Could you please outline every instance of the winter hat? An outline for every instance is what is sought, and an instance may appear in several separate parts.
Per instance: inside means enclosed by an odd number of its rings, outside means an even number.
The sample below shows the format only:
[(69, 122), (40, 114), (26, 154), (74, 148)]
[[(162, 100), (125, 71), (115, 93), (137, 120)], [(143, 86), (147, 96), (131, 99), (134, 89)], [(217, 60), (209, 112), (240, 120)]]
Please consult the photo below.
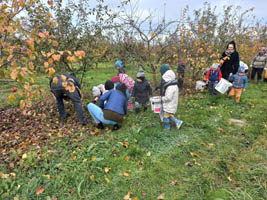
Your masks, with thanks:
[(233, 45), (235, 51), (236, 47), (236, 45), (235, 41), (232, 41), (228, 43), (227, 48), (227, 50), (230, 44)]
[(264, 51), (266, 54), (266, 47), (261, 47), (260, 50)]
[(213, 69), (215, 70), (220, 66), (216, 63), (214, 63), (212, 66)]
[(119, 67), (121, 70), (123, 68), (123, 64), (121, 60), (117, 60), (115, 63), (115, 67)]
[(101, 92), (99, 88), (95, 86), (94, 86), (92, 90), (93, 96), (94, 97), (100, 96), (101, 94)]
[(119, 82), (119, 76), (115, 76), (111, 78), (113, 79), (111, 80), (114, 84), (115, 83)]
[(245, 67), (244, 66), (240, 66), (238, 70), (239, 73), (245, 73)]
[(139, 69), (139, 70), (136, 76), (138, 78), (145, 77), (144, 70), (143, 69)]
[(170, 67), (167, 65), (162, 65), (160, 68), (160, 72), (162, 76), (166, 71), (170, 70)]
[(106, 90), (112, 90), (114, 88), (114, 84), (111, 80), (107, 80), (105, 83), (105, 87), (104, 85), (105, 89)]

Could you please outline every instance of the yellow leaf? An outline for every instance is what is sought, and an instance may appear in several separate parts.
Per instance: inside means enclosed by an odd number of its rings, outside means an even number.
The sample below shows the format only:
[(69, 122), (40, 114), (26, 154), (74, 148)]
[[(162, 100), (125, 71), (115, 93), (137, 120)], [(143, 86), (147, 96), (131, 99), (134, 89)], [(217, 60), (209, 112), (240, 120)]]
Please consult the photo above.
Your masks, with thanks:
[(47, 62), (45, 62), (44, 65), (47, 69), (49, 67), (49, 63)]
[(90, 178), (91, 181), (95, 180), (94, 179), (94, 175), (91, 175)]
[(58, 46), (58, 42), (54, 40), (53, 39), (52, 45), (56, 47)]
[(60, 54), (58, 55), (53, 55), (52, 58), (56, 61), (60, 61), (61, 54), (60, 56)]
[(48, 62), (51, 66), (53, 64), (53, 60), (54, 59), (50, 58), (49, 57)]
[(108, 173), (109, 172), (111, 168), (105, 167), (104, 169), (105, 173)]
[(13, 69), (10, 75), (11, 79), (15, 80), (17, 77), (17, 75), (18, 73), (16, 69)]
[(106, 176), (105, 179), (108, 184), (110, 181)]
[(56, 77), (53, 78), (53, 83), (56, 84), (58, 83), (58, 78)]
[(35, 190), (36, 195), (42, 194), (44, 191), (44, 190), (43, 186), (39, 186), (36, 190), (36, 192)]
[(137, 197), (135, 197), (131, 200), (139, 200), (139, 198)]
[(197, 157), (198, 156), (197, 153), (191, 152), (190, 151), (190, 155), (193, 157)]
[(157, 200), (161, 200), (165, 199), (165, 193), (163, 193), (157, 197)]
[(24, 100), (20, 100), (20, 108), (23, 109), (24, 109), (25, 105), (25, 101)]
[(61, 77), (62, 81), (66, 81), (67, 77), (65, 75), (61, 75)]
[(127, 177), (131, 176), (126, 172), (125, 173), (124, 171), (123, 176)]
[(49, 68), (48, 71), (49, 71), (49, 75), (52, 76), (53, 76), (55, 72), (54, 68)]
[(91, 160), (94, 161), (96, 161), (96, 157), (94, 156), (92, 156)]
[(13, 95), (15, 94), (10, 94), (8, 97), (11, 102), (12, 102), (17, 98)]
[(48, 178), (46, 179), (50, 179), (50, 175), (42, 175), (42, 176)]
[(124, 196), (123, 200), (131, 200), (130, 196), (133, 194), (130, 192), (128, 192), (127, 195)]
[(22, 159), (26, 159), (27, 158), (27, 154), (25, 152), (22, 156)]

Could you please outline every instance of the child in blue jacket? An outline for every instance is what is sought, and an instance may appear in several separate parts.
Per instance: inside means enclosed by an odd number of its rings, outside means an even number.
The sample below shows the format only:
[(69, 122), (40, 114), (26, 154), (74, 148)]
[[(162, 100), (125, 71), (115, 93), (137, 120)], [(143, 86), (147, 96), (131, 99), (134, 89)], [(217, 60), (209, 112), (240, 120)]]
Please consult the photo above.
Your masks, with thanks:
[(240, 66), (238, 71), (239, 72), (229, 77), (229, 81), (232, 81), (233, 83), (232, 89), (231, 90), (229, 94), (229, 96), (230, 98), (234, 96), (235, 96), (235, 102), (238, 104), (240, 102), (240, 98), (243, 90), (244, 92), (247, 89), (248, 79), (245, 73), (245, 68), (242, 66)]

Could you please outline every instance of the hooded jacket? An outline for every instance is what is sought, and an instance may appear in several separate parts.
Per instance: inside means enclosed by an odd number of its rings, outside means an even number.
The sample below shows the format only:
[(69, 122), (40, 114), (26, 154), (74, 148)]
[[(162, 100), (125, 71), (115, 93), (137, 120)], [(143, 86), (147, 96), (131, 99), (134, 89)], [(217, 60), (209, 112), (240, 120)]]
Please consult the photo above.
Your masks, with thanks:
[(147, 103), (149, 101), (149, 97), (152, 93), (152, 89), (150, 85), (146, 79), (144, 78), (142, 82), (140, 82), (136, 81), (134, 85), (132, 96), (135, 97), (137, 102), (143, 104)]
[(229, 77), (229, 81), (233, 81), (233, 87), (236, 88), (242, 88), (247, 89), (248, 79), (245, 73), (241, 73), (239, 72)]
[[(177, 110), (178, 103), (179, 89), (177, 84), (170, 84), (166, 89), (165, 94), (162, 98), (163, 111), (169, 113), (175, 114)], [(163, 74), (162, 78), (166, 83), (164, 84), (174, 83), (176, 78), (175, 74), (172, 70), (168, 70)]]
[[(224, 51), (220, 59), (224, 59), (224, 62), (221, 67), (221, 71), (223, 75), (227, 73), (233, 73), (233, 74), (237, 73), (239, 67), (240, 57), (239, 59), (239, 54), (236, 50), (236, 46), (234, 41), (228, 43), (226, 50), (227, 51)], [(227, 52), (228, 47), (231, 43), (234, 47), (234, 51), (229, 56)], [(225, 76), (224, 78), (226, 78)]]

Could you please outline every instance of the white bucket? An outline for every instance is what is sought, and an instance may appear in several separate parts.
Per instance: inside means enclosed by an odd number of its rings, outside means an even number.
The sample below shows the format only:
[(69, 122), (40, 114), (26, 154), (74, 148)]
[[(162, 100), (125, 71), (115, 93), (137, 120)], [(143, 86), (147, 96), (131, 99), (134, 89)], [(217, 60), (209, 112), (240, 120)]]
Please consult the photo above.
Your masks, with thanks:
[(223, 78), (221, 78), (220, 82), (216, 85), (215, 89), (219, 92), (223, 94), (227, 91), (229, 87), (232, 87), (232, 83), (231, 83), (225, 79)]
[(150, 100), (151, 104), (151, 108), (154, 113), (160, 113), (161, 109), (161, 97), (159, 96), (153, 96), (155, 97), (151, 97)]

